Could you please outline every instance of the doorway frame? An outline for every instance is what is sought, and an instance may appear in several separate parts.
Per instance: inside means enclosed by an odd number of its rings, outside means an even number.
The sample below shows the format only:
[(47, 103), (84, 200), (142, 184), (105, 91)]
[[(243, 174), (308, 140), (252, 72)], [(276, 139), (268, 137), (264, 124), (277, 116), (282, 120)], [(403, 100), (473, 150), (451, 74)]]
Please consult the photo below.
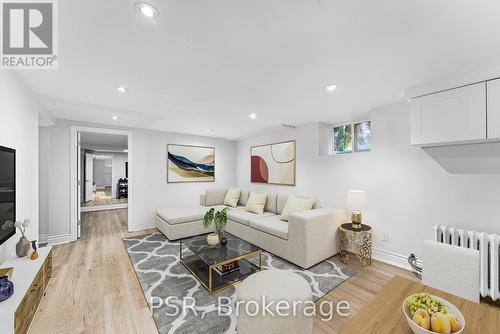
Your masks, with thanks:
[(133, 142), (133, 132), (128, 130), (123, 130), (106, 128), (82, 126), (71, 126), (70, 151), (70, 229), (71, 241), (77, 241), (78, 213), (78, 209), (80, 198), (80, 194), (77, 194), (78, 190), (77, 179), (77, 173), (78, 135), (79, 132), (84, 132), (117, 135), (123, 135), (127, 136), (128, 154), (128, 170), (129, 178), (128, 187), (129, 191), (128, 202), (128, 232), (132, 231), (134, 212), (134, 165)]

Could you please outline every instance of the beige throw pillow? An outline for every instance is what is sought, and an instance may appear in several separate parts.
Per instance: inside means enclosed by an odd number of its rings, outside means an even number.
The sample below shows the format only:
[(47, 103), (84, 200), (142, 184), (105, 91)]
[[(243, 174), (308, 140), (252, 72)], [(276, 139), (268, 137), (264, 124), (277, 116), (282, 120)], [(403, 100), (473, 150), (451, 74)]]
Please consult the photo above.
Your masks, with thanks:
[(252, 191), (251, 190), (247, 204), (245, 210), (256, 214), (263, 214), (267, 198), (267, 194), (265, 193), (256, 193)]
[(226, 194), (223, 204), (232, 207), (236, 207), (240, 197), (241, 192), (240, 189), (230, 188), (229, 189)]
[(310, 198), (301, 198), (290, 195), (287, 200), (285, 207), (280, 217), (281, 220), (288, 221), (290, 215), (301, 212), (311, 210), (314, 203), (314, 199)]

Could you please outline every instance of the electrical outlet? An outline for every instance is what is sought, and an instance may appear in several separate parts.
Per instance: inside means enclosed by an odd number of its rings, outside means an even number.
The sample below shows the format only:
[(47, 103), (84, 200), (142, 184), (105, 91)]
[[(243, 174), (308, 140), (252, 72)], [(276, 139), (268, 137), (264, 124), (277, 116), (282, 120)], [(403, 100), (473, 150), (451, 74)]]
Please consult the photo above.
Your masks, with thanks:
[(389, 234), (390, 233), (386, 232), (384, 233), (383, 234), (382, 241), (385, 242), (389, 242)]

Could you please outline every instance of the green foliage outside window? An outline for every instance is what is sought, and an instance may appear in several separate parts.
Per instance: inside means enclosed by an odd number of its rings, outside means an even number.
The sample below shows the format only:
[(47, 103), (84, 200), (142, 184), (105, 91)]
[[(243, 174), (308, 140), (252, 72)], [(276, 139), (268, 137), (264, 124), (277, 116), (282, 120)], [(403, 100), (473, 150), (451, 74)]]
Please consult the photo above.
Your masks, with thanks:
[(371, 129), (371, 121), (364, 121), (340, 126), (333, 127), (333, 150), (334, 154), (340, 154), (356, 152), (370, 151), (371, 149), (372, 134)]
[(370, 151), (371, 149), (371, 141), (372, 137), (371, 130), (371, 123), (370, 121), (367, 121), (358, 123), (355, 124), (356, 146), (356, 151)]
[(339, 126), (334, 128), (334, 149), (335, 153), (348, 153), (352, 152), (352, 125), (351, 124), (347, 125)]

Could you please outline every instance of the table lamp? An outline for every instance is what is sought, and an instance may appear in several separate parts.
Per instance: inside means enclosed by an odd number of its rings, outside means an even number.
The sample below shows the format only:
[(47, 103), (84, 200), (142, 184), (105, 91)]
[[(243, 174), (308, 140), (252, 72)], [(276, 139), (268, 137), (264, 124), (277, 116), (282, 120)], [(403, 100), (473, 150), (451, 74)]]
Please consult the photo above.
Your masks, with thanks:
[(351, 215), (352, 227), (355, 229), (360, 229), (362, 222), (362, 215), (361, 210), (365, 209), (367, 205), (367, 199), (366, 192), (361, 190), (349, 190), (347, 196), (347, 206), (348, 210), (352, 213)]

